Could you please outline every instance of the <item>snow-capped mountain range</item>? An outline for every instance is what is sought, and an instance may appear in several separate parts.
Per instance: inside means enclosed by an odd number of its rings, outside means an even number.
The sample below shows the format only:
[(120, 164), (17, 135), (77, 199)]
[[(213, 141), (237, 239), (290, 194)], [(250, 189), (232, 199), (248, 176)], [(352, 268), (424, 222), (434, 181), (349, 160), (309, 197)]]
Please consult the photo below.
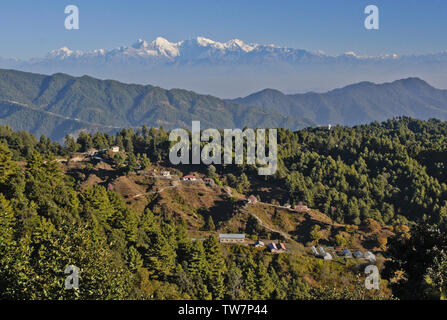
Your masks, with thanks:
[[(90, 51), (73, 50), (67, 47), (63, 47), (50, 52), (43, 58), (35, 58), (30, 60), (30, 62), (41, 62), (47, 60), (87, 59), (96, 58), (102, 59), (119, 58), (140, 59), (164, 61), (202, 61), (212, 59), (220, 59), (223, 61), (230, 57), (233, 62), (237, 59), (241, 62), (249, 62), (249, 57), (257, 62), (274, 61), (300, 62), (350, 60), (385, 60), (389, 59), (394, 60), (402, 58), (395, 54), (389, 54), (378, 56), (361, 56), (352, 51), (337, 56), (333, 56), (326, 54), (322, 51), (309, 51), (301, 49), (296, 49), (277, 46), (273, 44), (267, 45), (252, 43), (247, 43), (238, 39), (233, 39), (226, 42), (219, 42), (203, 37), (176, 42), (172, 42), (162, 37), (158, 37), (154, 40), (149, 42), (139, 38), (134, 44), (113, 49), (98, 49)], [(447, 57), (447, 52), (443, 52), (438, 55)]]
[(233, 97), (245, 95), (266, 88), (280, 89), (284, 92), (322, 91), (360, 81), (383, 82), (413, 76), (423, 78), (436, 86), (445, 88), (447, 81), (447, 51), (433, 54), (400, 56), (393, 53), (377, 56), (359, 55), (352, 51), (337, 55), (330, 55), (320, 51), (311, 51), (263, 44), (247, 43), (238, 39), (221, 42), (202, 37), (176, 42), (171, 42), (161, 36), (152, 41), (138, 40), (134, 44), (113, 49), (98, 49), (90, 51), (76, 50), (66, 47), (51, 51), (44, 57), (25, 60), (0, 58), (0, 68), (9, 68), (32, 72), (51, 73), (63, 72), (77, 76), (85, 74), (101, 78), (109, 78), (129, 82), (158, 85), (167, 88), (179, 87), (222, 97)]

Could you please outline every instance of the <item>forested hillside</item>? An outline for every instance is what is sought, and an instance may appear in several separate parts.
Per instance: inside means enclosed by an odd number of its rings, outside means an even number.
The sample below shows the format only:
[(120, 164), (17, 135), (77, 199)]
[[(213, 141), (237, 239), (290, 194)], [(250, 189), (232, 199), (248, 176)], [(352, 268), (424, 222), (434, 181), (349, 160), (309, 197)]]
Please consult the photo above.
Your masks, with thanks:
[(82, 129), (94, 132), (98, 130), (112, 132), (121, 128), (140, 127), (144, 124), (155, 127), (162, 127), (170, 129), (191, 126), (191, 120), (198, 120), (208, 128), (241, 128), (245, 126), (256, 127), (281, 127), (297, 129), (316, 124), (314, 122), (295, 117), (286, 116), (274, 111), (266, 111), (257, 107), (251, 107), (213, 97), (179, 89), (167, 90), (149, 85), (125, 84), (117, 81), (96, 79), (88, 76), (74, 77), (61, 73), (50, 76), (0, 69), (0, 124), (12, 126), (15, 130), (26, 130), (39, 136), (43, 134), (56, 140), (63, 140), (64, 135), (77, 133)]
[(382, 121), (399, 116), (407, 116), (419, 119), (437, 118), (443, 120), (447, 120), (447, 90), (436, 89), (424, 81), (418, 78), (408, 78), (389, 83), (379, 84), (368, 82), (358, 83), (323, 93), (310, 92), (303, 94), (293, 94), (287, 95), (277, 90), (268, 89), (232, 101), (248, 105), (262, 107), (268, 110), (274, 110), (285, 115), (304, 117), (322, 125), (337, 124), (350, 126), (368, 123), (374, 121)]
[[(245, 165), (176, 167), (169, 164), (169, 133), (161, 129), (123, 129), (114, 136), (106, 133), (82, 134), (77, 139), (67, 136), (64, 147), (42, 136), (38, 141), (27, 132), (15, 132), (6, 126), (0, 129), (0, 297), (32, 299), (124, 299), (128, 298), (143, 299), (382, 299), (394, 296), (398, 298), (440, 298), (446, 295), (446, 271), (447, 179), (445, 164), (447, 145), (447, 123), (436, 120), (425, 121), (404, 118), (350, 128), (344, 127), (309, 129), (293, 132), (281, 128), (278, 133), (279, 168), (275, 176), (259, 177), (255, 166)], [(389, 240), (380, 238), (370, 247), (381, 247), (383, 279), (380, 291), (365, 290), (362, 265), (346, 261), (325, 261), (310, 256), (304, 249), (304, 229), (296, 229), (287, 243), (291, 250), (283, 254), (271, 254), (267, 250), (244, 246), (219, 244), (215, 230), (242, 232), (255, 239), (266, 234), (265, 230), (236, 209), (239, 198), (252, 194), (264, 203), (251, 212), (284, 231), (306, 216), (291, 211), (287, 219), (291, 225), (283, 225), (285, 214), (278, 209), (265, 209), (267, 204), (290, 202), (312, 208), (312, 218), (322, 213), (329, 219), (315, 218), (303, 222), (314, 223), (309, 240), (316, 244), (323, 235), (319, 226), (341, 229), (333, 243), (343, 247), (350, 241), (345, 236), (363, 238), (366, 232), (382, 229), (394, 234)], [(156, 185), (143, 175), (155, 168), (163, 168), (180, 175), (192, 172), (212, 178), (218, 187), (230, 187), (234, 195), (224, 197), (212, 189), (206, 194), (202, 189), (174, 192), (165, 196), (149, 193), (145, 196), (125, 193), (118, 182), (127, 179), (139, 188)], [(103, 166), (88, 162), (78, 165), (72, 161), (84, 151), (107, 149), (116, 144), (124, 152), (108, 155)], [(64, 267), (70, 264), (81, 266), (81, 289), (76, 292), (64, 290)], [(207, 208), (192, 207), (194, 203), (205, 203), (206, 197), (216, 198)], [(145, 197), (145, 202), (136, 202), (137, 197)], [(194, 234), (205, 235), (199, 241)]]

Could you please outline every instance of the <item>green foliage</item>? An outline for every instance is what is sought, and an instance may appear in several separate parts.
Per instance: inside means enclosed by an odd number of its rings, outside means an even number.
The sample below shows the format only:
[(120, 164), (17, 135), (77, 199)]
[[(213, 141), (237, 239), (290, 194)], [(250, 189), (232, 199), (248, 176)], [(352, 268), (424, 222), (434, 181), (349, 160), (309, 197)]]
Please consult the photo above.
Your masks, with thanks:
[(414, 226), (409, 237), (404, 237), (397, 235), (390, 241), (388, 250), (391, 260), (386, 262), (384, 275), (391, 280), (393, 291), (398, 298), (405, 299), (435, 299), (444, 298), (447, 293), (446, 287), (447, 273), (446, 265), (447, 263), (447, 238), (445, 235), (446, 229), (435, 225), (422, 224)]
[[(44, 136), (37, 140), (25, 133), (14, 132), (9, 128), (0, 126), (0, 297), (6, 299), (277, 299), (370, 298), (382, 297), (386, 292), (375, 295), (356, 287), (357, 281), (348, 267), (295, 254), (272, 255), (265, 251), (239, 246), (220, 246), (215, 237), (191, 241), (185, 221), (180, 221), (164, 211), (152, 213), (150, 204), (144, 211), (134, 210), (126, 205), (121, 196), (98, 185), (81, 190), (60, 169), (54, 158), (91, 147), (99, 149), (117, 145), (127, 152), (117, 153), (115, 160), (122, 173), (126, 168), (133, 170), (140, 164), (145, 169), (152, 163), (167, 162), (170, 144), (165, 129), (122, 130), (113, 135), (105, 133), (82, 134), (77, 142), (67, 136), (65, 149)], [(254, 166), (232, 165), (218, 167), (219, 175), (225, 177), (228, 184), (246, 194), (258, 194), (260, 182), (282, 188), (292, 204), (302, 202), (325, 213), (337, 222), (351, 224), (336, 236), (337, 243), (344, 247), (358, 228), (378, 235), (384, 224), (393, 224), (397, 239), (387, 243), (393, 264), (387, 266), (390, 279), (403, 269), (404, 277), (392, 285), (397, 296), (403, 298), (445, 296), (445, 235), (437, 229), (418, 229), (412, 226), (423, 221), (439, 224), (439, 230), (446, 227), (447, 207), (447, 171), (444, 165), (447, 147), (447, 124), (436, 120), (424, 121), (403, 118), (354, 128), (308, 129), (295, 132), (279, 129), (278, 173), (260, 181)], [(81, 272), (80, 291), (64, 290), (64, 268), (70, 264), (78, 266)], [(247, 234), (258, 235), (263, 231), (256, 219), (249, 219), (245, 225)], [(206, 230), (213, 231), (216, 227), (211, 217), (213, 212), (207, 212)], [(197, 169), (211, 176), (217, 175), (216, 168), (203, 166)], [(311, 232), (312, 239), (318, 241), (323, 235), (316, 225)], [(238, 199), (230, 198), (228, 203), (237, 206)]]
[(422, 220), (424, 216), (432, 222), (437, 223), (445, 216), (443, 208), (447, 199), (447, 172), (444, 166), (445, 151), (447, 147), (447, 123), (436, 120), (424, 121), (404, 118), (387, 121), (381, 124), (375, 123), (352, 128), (336, 127), (331, 130), (323, 129), (306, 129), (295, 133), (280, 129), (278, 137), (280, 144), (278, 176), (279, 181), (286, 184), (290, 197), (294, 203), (302, 202), (325, 213), (338, 222), (357, 225), (371, 218), (382, 224), (399, 224)]
[(248, 192), (250, 187), (250, 183), (246, 174), (244, 173), (242, 173), (237, 180), (236, 189), (238, 192), (243, 194), (244, 193)]
[(318, 243), (318, 242), (321, 238), (322, 237), (321, 232), (320, 233), (321, 227), (318, 225), (314, 225), (310, 233), (310, 238), (314, 241)]

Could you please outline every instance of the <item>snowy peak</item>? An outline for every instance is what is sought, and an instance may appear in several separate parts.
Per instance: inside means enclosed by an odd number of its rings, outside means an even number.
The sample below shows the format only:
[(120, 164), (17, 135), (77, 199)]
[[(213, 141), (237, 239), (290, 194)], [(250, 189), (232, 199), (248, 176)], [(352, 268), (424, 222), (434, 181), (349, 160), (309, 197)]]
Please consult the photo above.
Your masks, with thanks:
[(136, 43), (135, 43), (130, 47), (137, 49), (145, 48), (149, 47), (150, 43), (140, 38), (141, 39), (138, 39)]
[(138, 39), (136, 43), (135, 43), (129, 48), (123, 49), (128, 53), (134, 51), (141, 56), (157, 56), (169, 58), (173, 58), (179, 56), (178, 43), (171, 43), (166, 39), (162, 37), (158, 37), (151, 42), (146, 41), (142, 39)]
[(239, 50), (239, 49), (247, 53), (253, 51), (259, 45), (255, 44), (250, 45), (245, 43), (241, 40), (237, 39), (234, 39), (229, 41), (225, 44), (228, 49), (233, 50)]
[(196, 38), (196, 41), (198, 45), (204, 47), (211, 46), (217, 44), (221, 44), (210, 39), (204, 37), (200, 37), (200, 36)]
[(65, 47), (60, 48), (55, 50), (52, 50), (48, 55), (48, 56), (53, 57), (58, 57), (62, 58), (69, 57), (75, 53), (74, 51), (69, 49), (69, 48), (65, 46)]
[(172, 43), (170, 42), (166, 39), (162, 37), (157, 37), (152, 43), (152, 47), (161, 55), (167, 57), (175, 57), (179, 56), (179, 47), (178, 49), (179, 44), (177, 43)]

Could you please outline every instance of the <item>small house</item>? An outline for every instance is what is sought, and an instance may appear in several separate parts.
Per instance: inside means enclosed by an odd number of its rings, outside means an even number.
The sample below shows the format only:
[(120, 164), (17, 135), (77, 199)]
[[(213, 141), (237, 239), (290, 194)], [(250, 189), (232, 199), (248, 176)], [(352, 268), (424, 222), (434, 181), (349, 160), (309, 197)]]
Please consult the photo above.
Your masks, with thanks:
[(169, 171), (162, 171), (161, 174), (163, 177), (170, 177), (171, 176)]
[(328, 253), (326, 253), (323, 257), (324, 260), (332, 260), (332, 255)]
[(183, 177), (183, 181), (195, 181), (197, 180), (195, 176), (191, 175), (188, 175)]
[(120, 151), (120, 147), (118, 146), (112, 146), (111, 149), (112, 152), (115, 153), (121, 152)]
[(286, 248), (284, 243), (281, 243), (277, 244), (272, 242), (272, 243), (269, 244), (268, 247), (271, 253), (280, 253), (286, 251)]
[(357, 252), (356, 250), (353, 254), (354, 257), (358, 259), (363, 258), (363, 253), (357, 250)]
[(364, 258), (366, 259), (373, 263), (377, 262), (376, 261), (376, 258), (374, 254), (369, 251), (367, 251), (366, 253), (365, 251)]
[(208, 178), (204, 178), (204, 180), (205, 184), (209, 186), (213, 186), (214, 184), (214, 180), (210, 178), (206, 177)]
[(323, 258), (326, 254), (326, 251), (321, 247), (320, 246), (318, 250), (320, 254)]
[(295, 210), (299, 212), (307, 212), (311, 210), (305, 205), (304, 206), (301, 202), (293, 208), (295, 209)]
[(256, 204), (257, 203), (257, 199), (254, 195), (250, 195), (252, 196), (249, 196), (247, 200), (248, 202), (248, 203), (252, 204)]
[(282, 206), (286, 208), (291, 208), (291, 204), (290, 203), (286, 203)]
[(352, 258), (352, 254), (350, 250), (346, 249), (344, 249), (343, 252), (343, 256), (346, 258)]
[(220, 243), (243, 243), (245, 240), (245, 234), (219, 234), (219, 239)]
[(278, 249), (275, 243), (272, 243), (268, 244), (268, 249), (272, 252), (277, 252), (278, 250)]
[(312, 246), (311, 248), (313, 255), (317, 257), (320, 256), (320, 255), (316, 248), (314, 247), (316, 246)]
[(264, 247), (265, 245), (265, 243), (261, 241), (260, 242), (259, 240), (255, 242), (254, 246), (258, 248), (259, 247)]

